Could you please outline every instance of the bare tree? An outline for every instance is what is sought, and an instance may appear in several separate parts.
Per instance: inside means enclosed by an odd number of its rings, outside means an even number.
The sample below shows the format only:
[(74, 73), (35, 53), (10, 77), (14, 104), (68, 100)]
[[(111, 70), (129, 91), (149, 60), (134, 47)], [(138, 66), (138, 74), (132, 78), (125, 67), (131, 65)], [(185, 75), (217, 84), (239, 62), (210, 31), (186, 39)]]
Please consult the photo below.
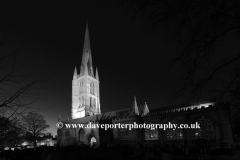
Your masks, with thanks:
[[(124, 4), (127, 4), (129, 11), (134, 13), (133, 18), (139, 15), (140, 13), (152, 29), (158, 29), (163, 31), (170, 40), (178, 44), (179, 52), (171, 65), (181, 68), (180, 83), (177, 94), (181, 95), (190, 90), (194, 98), (198, 98), (207, 92), (211, 92), (219, 100), (230, 101), (232, 106), (238, 107), (240, 103), (240, 45), (239, 41), (240, 21), (240, 1), (236, 0), (186, 0), (182, 1), (178, 0), (123, 0)], [(221, 51), (224, 47), (229, 49), (225, 52)]]
[(49, 129), (49, 125), (47, 124), (45, 118), (44, 120), (44, 116), (35, 112), (29, 112), (27, 115), (23, 116), (23, 122), (25, 122), (27, 127), (27, 132), (30, 133), (30, 138), (32, 141), (34, 145), (35, 148), (36, 146), (36, 140), (45, 132), (48, 127)]
[(1, 39), (0, 42), (0, 149), (6, 146), (13, 146), (20, 143), (25, 138), (26, 130), (25, 122), (24, 124), (21, 119), (22, 115), (30, 111), (36, 110), (40, 110), (40, 108), (34, 108), (33, 105), (39, 98), (38, 95), (39, 90), (42, 89), (42, 84), (48, 80), (40, 80), (35, 74), (35, 66), (27, 66), (28, 59), (21, 54), (19, 47), (16, 49), (10, 49), (4, 39)]
[(3, 39), (2, 39), (0, 43), (0, 117), (4, 117), (5, 122), (0, 123), (0, 127), (5, 127), (21, 115), (26, 111), (30, 110), (35, 108), (31, 105), (38, 100), (38, 92), (40, 88), (39, 84), (44, 82), (46, 80), (41, 80), (34, 74), (35, 70), (33, 66), (30, 67), (25, 64), (29, 61), (19, 53), (19, 49), (10, 50), (7, 46)]

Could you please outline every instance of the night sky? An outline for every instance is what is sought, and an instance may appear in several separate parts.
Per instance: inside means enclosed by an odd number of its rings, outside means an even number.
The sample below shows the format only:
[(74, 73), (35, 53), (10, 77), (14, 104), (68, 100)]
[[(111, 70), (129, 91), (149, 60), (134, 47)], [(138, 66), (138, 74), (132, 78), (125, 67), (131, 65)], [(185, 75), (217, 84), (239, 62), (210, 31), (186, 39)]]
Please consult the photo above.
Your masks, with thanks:
[(45, 109), (39, 113), (44, 114), (47, 121), (52, 127), (48, 131), (56, 135), (56, 129), (55, 125), (60, 114), (63, 120), (71, 116), (71, 103), (72, 79), (75, 65), (79, 72), (81, 61), (86, 23), (88, 20), (90, 39), (94, 69), (98, 68), (100, 83), (100, 91), (101, 111), (105, 112), (132, 107), (133, 103), (134, 95), (136, 95), (138, 105), (142, 105), (147, 102), (149, 109), (156, 108), (187, 102), (187, 96), (176, 99), (175, 95), (178, 75), (176, 69), (170, 69), (169, 64), (171, 59), (178, 53), (178, 49), (174, 43), (166, 40), (160, 30), (152, 30), (141, 15), (137, 16), (133, 21), (133, 13), (127, 9), (126, 4), (122, 4), (118, 1), (105, 0), (105, 1), (88, 0), (82, 1), (35, 1), (30, 0), (20, 1), (6, 1), (0, 1), (0, 13), (1, 33), (4, 37), (6, 41), (6, 46), (10, 51), (18, 47), (19, 53), (22, 57), (22, 62), (36, 69), (36, 74), (41, 78), (51, 77), (48, 81), (44, 83), (39, 95), (40, 99), (32, 106)]

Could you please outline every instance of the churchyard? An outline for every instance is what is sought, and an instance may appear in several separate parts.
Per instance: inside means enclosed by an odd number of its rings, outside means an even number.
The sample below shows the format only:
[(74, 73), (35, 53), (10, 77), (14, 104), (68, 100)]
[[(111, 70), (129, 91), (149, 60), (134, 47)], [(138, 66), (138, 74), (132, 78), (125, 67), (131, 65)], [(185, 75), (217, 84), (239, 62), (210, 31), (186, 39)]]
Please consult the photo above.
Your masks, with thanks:
[(67, 147), (41, 147), (34, 149), (29, 149), (9, 151), (4, 151), (0, 153), (0, 160), (91, 160), (95, 159), (116, 160), (134, 159), (137, 160), (145, 159), (160, 160), (210, 160), (214, 159), (225, 160), (240, 160), (240, 153), (238, 150), (234, 153), (230, 150), (228, 151), (224, 150), (216, 150), (206, 154), (205, 150), (196, 150), (186, 154), (183, 150), (174, 150), (167, 147), (162, 148), (158, 147), (153, 148), (141, 147), (129, 147), (125, 146), (111, 147), (107, 147), (91, 148), (87, 146), (69, 146)]

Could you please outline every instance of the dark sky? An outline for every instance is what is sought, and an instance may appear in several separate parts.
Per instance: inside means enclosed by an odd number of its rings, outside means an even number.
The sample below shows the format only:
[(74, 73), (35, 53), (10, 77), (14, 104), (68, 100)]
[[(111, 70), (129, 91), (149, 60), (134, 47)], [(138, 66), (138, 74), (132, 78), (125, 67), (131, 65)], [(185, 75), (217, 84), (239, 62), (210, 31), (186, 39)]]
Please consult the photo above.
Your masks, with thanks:
[(56, 131), (55, 125), (60, 113), (63, 120), (67, 117), (71, 117), (71, 102), (72, 78), (75, 65), (79, 71), (81, 61), (86, 23), (88, 20), (91, 46), (94, 67), (98, 68), (100, 80), (100, 89), (101, 111), (105, 112), (132, 107), (134, 94), (136, 96), (138, 105), (143, 105), (146, 101), (149, 108), (165, 107), (166, 106), (185, 102), (185, 99), (175, 99), (174, 94), (176, 90), (177, 73), (170, 69), (168, 64), (178, 50), (174, 44), (165, 40), (158, 30), (150, 31), (142, 17), (138, 16), (132, 22), (132, 13), (127, 11), (127, 7), (118, 1), (105, 0), (105, 1), (92, 0), (64, 1), (60, 0), (56, 1), (37, 1), (33, 0), (17, 1), (8, 1), (0, 1), (1, 10), (0, 13), (1, 32), (4, 36), (9, 47), (14, 48), (19, 48), (24, 63), (28, 64), (33, 68), (37, 68), (37, 74), (41, 77), (51, 77), (45, 84), (40, 93), (40, 99), (33, 107), (46, 108), (50, 109), (40, 112), (45, 116), (47, 121), (52, 127), (48, 130), (55, 135)]

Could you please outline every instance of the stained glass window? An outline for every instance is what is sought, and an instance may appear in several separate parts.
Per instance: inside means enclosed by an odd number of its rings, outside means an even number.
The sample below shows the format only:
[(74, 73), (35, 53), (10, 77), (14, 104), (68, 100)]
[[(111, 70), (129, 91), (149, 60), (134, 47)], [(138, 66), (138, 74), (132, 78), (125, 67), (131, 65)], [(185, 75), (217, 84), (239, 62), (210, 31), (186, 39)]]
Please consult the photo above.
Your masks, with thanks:
[(148, 130), (146, 127), (145, 132), (145, 140), (158, 140), (158, 129), (154, 128), (149, 128)]
[(178, 121), (174, 119), (175, 120), (173, 120), (169, 123), (174, 124), (178, 124), (177, 128), (175, 129), (167, 129), (167, 140), (178, 140), (183, 139), (183, 133), (182, 129), (178, 128), (179, 124), (179, 122)]
[(82, 128), (79, 132), (79, 141), (82, 142), (84, 141), (84, 137), (85, 133), (83, 129)]
[(200, 128), (199, 129), (195, 129), (195, 138), (198, 139), (214, 139), (215, 137), (215, 133), (213, 124), (211, 120), (210, 119), (203, 116), (196, 121), (200, 124)]

